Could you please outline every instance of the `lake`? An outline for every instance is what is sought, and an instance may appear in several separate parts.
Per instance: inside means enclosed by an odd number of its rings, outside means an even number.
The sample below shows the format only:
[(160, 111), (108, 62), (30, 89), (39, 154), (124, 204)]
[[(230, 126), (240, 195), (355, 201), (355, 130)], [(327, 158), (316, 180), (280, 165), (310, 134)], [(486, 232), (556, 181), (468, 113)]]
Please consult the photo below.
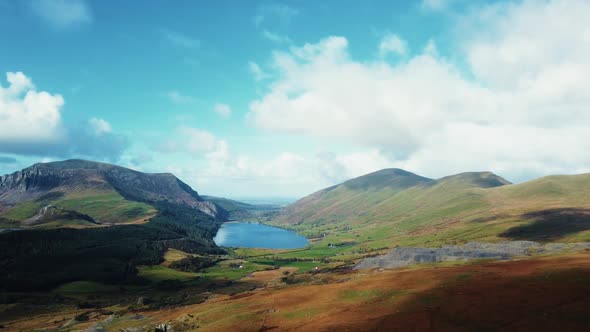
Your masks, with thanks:
[(234, 222), (229, 222), (222, 225), (213, 240), (217, 245), (227, 247), (254, 248), (281, 249), (288, 249), (301, 248), (308, 245), (308, 240), (304, 237), (299, 235), (293, 231), (287, 230), (280, 228), (265, 225), (252, 223)]

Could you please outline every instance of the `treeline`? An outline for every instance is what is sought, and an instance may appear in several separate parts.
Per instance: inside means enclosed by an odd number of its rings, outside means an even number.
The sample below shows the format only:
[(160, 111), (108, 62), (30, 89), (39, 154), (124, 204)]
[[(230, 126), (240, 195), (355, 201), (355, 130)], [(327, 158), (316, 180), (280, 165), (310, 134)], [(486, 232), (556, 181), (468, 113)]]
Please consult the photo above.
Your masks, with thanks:
[(164, 202), (154, 204), (159, 211), (158, 215), (144, 225), (124, 225), (100, 228), (74, 229), (26, 230), (9, 232), (0, 234), (0, 289), (7, 291), (19, 291), (46, 290), (66, 282), (80, 280), (88, 280), (112, 284), (133, 283), (136, 279), (136, 266), (159, 264), (166, 249), (173, 248), (191, 253), (204, 254), (223, 254), (223, 250), (214, 245), (212, 239), (219, 226), (217, 221), (202, 213), (187, 207)]

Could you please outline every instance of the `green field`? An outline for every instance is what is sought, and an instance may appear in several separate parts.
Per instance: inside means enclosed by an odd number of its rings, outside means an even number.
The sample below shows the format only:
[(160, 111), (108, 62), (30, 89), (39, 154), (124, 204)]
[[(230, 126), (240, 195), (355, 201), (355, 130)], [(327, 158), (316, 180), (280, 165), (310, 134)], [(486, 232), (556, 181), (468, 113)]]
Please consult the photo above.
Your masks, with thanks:
[(155, 283), (167, 280), (176, 280), (181, 282), (185, 282), (194, 281), (199, 277), (197, 273), (186, 272), (180, 271), (163, 266), (159, 265), (153, 266), (138, 266), (138, 277), (146, 279), (151, 282)]

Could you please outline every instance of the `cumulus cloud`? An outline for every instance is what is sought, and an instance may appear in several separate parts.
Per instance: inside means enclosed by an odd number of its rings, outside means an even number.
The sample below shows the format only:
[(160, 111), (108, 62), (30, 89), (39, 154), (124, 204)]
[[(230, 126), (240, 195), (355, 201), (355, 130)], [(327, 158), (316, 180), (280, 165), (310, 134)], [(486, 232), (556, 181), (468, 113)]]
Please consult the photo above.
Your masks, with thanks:
[(341, 154), (325, 151), (307, 155), (285, 151), (263, 158), (253, 155), (235, 153), (228, 144), (223, 141), (218, 148), (204, 155), (204, 165), (198, 168), (184, 169), (175, 169), (181, 176), (201, 190), (212, 193), (225, 194), (230, 193), (235, 196), (274, 195), (285, 197), (301, 197), (315, 191), (344, 181), (352, 177), (378, 170), (390, 166), (391, 162), (384, 157), (376, 150)]
[[(249, 118), (254, 125), (271, 132), (292, 133), (350, 143), (375, 149), (391, 164), (431, 176), (439, 176), (469, 170), (494, 170), (516, 181), (550, 173), (573, 173), (590, 169), (590, 111), (590, 45), (587, 38), (590, 34), (587, 18), (590, 14), (590, 2), (571, 0), (496, 4), (482, 9), (463, 22), (463, 30), (472, 32), (468, 40), (462, 43), (461, 55), (467, 59), (467, 68), (460, 67), (438, 53), (433, 41), (425, 45), (423, 50), (394, 65), (378, 60), (361, 62), (350, 58), (347, 38), (334, 36), (282, 52), (273, 53), (272, 64), (278, 78), (269, 83), (269, 92), (251, 103)], [(486, 26), (486, 31), (479, 30), (479, 26)]]
[(225, 144), (224, 142), (217, 139), (213, 134), (208, 131), (196, 128), (185, 126), (180, 126), (176, 131), (179, 136), (174, 139), (170, 139), (156, 145), (155, 150), (160, 152), (169, 153), (189, 153), (197, 157), (204, 153), (209, 153), (214, 151), (221, 145)]
[(68, 141), (59, 149), (54, 152), (59, 156), (78, 156), (114, 162), (118, 161), (128, 148), (130, 144), (128, 137), (124, 135), (113, 132), (111, 125), (105, 120), (97, 118), (91, 118), (85, 123), (79, 125), (68, 130)]
[(62, 128), (61, 111), (65, 101), (61, 95), (37, 90), (29, 77), (20, 72), (10, 72), (5, 75), (9, 86), (3, 87), (0, 83), (0, 151), (11, 153), (26, 152), (28, 146), (36, 145), (48, 146), (58, 144), (64, 140)]
[(212, 151), (216, 148), (219, 143), (217, 139), (214, 135), (207, 131), (189, 127), (181, 127), (179, 130), (186, 140), (184, 140), (185, 145), (189, 152), (193, 153), (204, 152), (208, 152)]
[(214, 105), (214, 111), (219, 115), (225, 118), (229, 118), (231, 115), (232, 111), (230, 106), (226, 104), (220, 103), (218, 103)]
[(102, 118), (92, 118), (80, 125), (71, 127), (65, 126), (62, 119), (62, 110), (64, 103), (64, 99), (61, 95), (37, 90), (31, 79), (21, 72), (10, 72), (6, 75), (8, 84), (7, 88), (0, 85), (0, 153), (8, 153), (17, 155), (66, 157), (79, 156), (116, 161), (128, 146), (128, 141), (125, 136), (114, 133), (110, 124)]
[(111, 123), (109, 123), (103, 119), (99, 118), (91, 118), (89, 121), (89, 125), (93, 132), (97, 135), (101, 135), (112, 132), (112, 128), (110, 124)]
[(232, 149), (226, 140), (202, 129), (189, 127), (181, 127), (176, 129), (179, 134), (176, 138), (156, 147), (157, 152), (174, 153), (190, 158), (190, 167), (183, 166), (182, 162), (165, 168), (202, 191), (211, 194), (241, 196), (249, 196), (266, 194), (287, 197), (299, 197), (358, 175), (374, 171), (391, 166), (391, 162), (376, 149), (370, 149), (366, 151), (347, 153), (335, 153), (328, 151), (306, 154), (284, 151), (262, 157), (254, 153), (241, 153)]
[(76, 25), (91, 23), (93, 19), (90, 9), (85, 0), (35, 0), (30, 3), (31, 10), (38, 16), (46, 22), (58, 28), (65, 28)]
[(407, 43), (395, 34), (389, 33), (383, 37), (380, 42), (379, 47), (379, 56), (384, 57), (389, 54), (400, 55), (404, 56), (407, 52)]

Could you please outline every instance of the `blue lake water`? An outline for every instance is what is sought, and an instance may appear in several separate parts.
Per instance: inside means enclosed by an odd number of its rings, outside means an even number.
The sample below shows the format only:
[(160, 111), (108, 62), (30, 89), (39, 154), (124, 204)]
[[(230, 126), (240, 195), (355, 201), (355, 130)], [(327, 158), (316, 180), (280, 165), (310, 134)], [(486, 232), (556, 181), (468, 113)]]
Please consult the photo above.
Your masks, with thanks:
[(308, 245), (308, 240), (304, 237), (292, 231), (270, 226), (259, 224), (236, 222), (224, 223), (219, 230), (214, 238), (214, 242), (220, 246), (230, 247), (253, 248), (286, 249), (302, 248)]

